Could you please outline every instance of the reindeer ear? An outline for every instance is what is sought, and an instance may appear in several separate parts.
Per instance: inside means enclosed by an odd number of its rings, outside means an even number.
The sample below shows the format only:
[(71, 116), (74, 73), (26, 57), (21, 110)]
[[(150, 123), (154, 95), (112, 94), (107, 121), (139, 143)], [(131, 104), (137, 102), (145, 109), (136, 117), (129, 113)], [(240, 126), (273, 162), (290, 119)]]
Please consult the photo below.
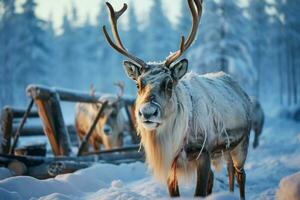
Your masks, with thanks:
[(132, 62), (128, 61), (124, 61), (123, 64), (124, 68), (126, 72), (129, 77), (130, 78), (136, 81), (140, 75), (141, 74), (140, 71), (141, 67), (140, 67)]
[(182, 59), (182, 60), (178, 62), (172, 66), (170, 68), (172, 75), (172, 76), (175, 80), (179, 80), (180, 79), (186, 74), (188, 67), (188, 60), (186, 59)]

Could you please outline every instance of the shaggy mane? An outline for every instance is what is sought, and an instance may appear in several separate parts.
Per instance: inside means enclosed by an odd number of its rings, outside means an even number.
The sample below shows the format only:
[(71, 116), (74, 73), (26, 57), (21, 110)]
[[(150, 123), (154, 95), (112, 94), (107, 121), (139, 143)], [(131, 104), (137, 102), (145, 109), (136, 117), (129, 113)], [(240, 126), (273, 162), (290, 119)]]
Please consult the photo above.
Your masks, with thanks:
[[(137, 124), (137, 130), (139, 134), (146, 153), (146, 160), (150, 169), (153, 173), (155, 178), (164, 183), (170, 176), (172, 163), (176, 155), (180, 153), (177, 165), (178, 174), (179, 178), (187, 178), (195, 172), (190, 168), (194, 168), (196, 160), (192, 161), (188, 161), (185, 152), (180, 152), (183, 145), (189, 145), (189, 142), (201, 144), (207, 151), (214, 142), (216, 138), (220, 138), (226, 142), (228, 147), (231, 141), (235, 141), (242, 136), (240, 134), (232, 135), (228, 135), (226, 130), (241, 128), (237, 126), (248, 126), (250, 118), (250, 102), (248, 97), (242, 90), (235, 81), (222, 72), (218, 73), (213, 73), (200, 76), (194, 73), (189, 73), (185, 75), (183, 79), (179, 81), (176, 87), (169, 103), (171, 105), (177, 105), (175, 110), (172, 115), (165, 119), (163, 124), (154, 131), (149, 131), (143, 128), (142, 125)], [(186, 136), (186, 143), (183, 142)], [(198, 158), (201, 153), (199, 150)]]

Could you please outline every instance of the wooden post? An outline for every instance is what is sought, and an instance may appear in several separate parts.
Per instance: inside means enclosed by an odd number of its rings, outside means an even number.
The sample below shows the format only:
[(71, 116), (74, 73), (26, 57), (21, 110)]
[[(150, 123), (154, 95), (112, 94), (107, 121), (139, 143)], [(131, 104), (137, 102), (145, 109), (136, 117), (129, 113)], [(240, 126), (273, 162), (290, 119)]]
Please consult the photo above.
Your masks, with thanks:
[(1, 130), (3, 139), (1, 139), (0, 138), (0, 142), (2, 140), (1, 149), (0, 148), (0, 153), (7, 154), (8, 154), (10, 149), (11, 143), (12, 132), (13, 124), (13, 114), (12, 110), (9, 106), (5, 106), (2, 111), (1, 114)]
[[(18, 132), (17, 130), (19, 129), (19, 133), (23, 133), (23, 127), (19, 128), (19, 127), (17, 128), (13, 125), (17, 118), (18, 119), (22, 118), (26, 112), (26, 110), (25, 109), (21, 109), (8, 106), (5, 106), (2, 111), (1, 114), (1, 119), (0, 124), (1, 128), (0, 132), (2, 133), (3, 140), (4, 140), (1, 146), (2, 151), (0, 151), (0, 153), (7, 154), (9, 153), (11, 146), (11, 138), (14, 137), (16, 132)], [(38, 117), (38, 113), (35, 111), (31, 111), (26, 113), (27, 117)]]
[(37, 107), (39, 115), (43, 123), (44, 131), (48, 138), (54, 155), (59, 156), (63, 155), (67, 156), (71, 154), (71, 146), (70, 140), (67, 129), (64, 122), (60, 105), (59, 101), (60, 101), (59, 95), (53, 90), (45, 87), (34, 86), (30, 86), (27, 88), (27, 92), (30, 97), (33, 98)]

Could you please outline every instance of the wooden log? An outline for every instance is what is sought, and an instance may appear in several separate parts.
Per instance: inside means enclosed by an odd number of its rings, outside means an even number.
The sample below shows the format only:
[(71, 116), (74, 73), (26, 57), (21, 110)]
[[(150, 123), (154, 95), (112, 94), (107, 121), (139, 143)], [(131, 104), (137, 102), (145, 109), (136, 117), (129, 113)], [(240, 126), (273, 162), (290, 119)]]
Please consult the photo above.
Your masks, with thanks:
[(28, 92), (35, 101), (36, 107), (37, 105), (39, 115), (43, 123), (44, 132), (45, 132), (49, 140), (52, 150), (52, 151), (55, 156), (64, 155), (70, 155), (71, 151), (70, 139), (63, 119), (62, 113), (59, 102), (59, 97), (57, 93), (45, 89), (41, 90), (37, 89), (36, 91), (31, 88), (29, 88)]
[(8, 167), (12, 171), (14, 175), (26, 175), (34, 177), (40, 179), (50, 178), (55, 176), (59, 174), (70, 173), (74, 172), (74, 171), (88, 167), (96, 162), (116, 164), (136, 162), (137, 161), (144, 161), (144, 154), (139, 152), (133, 151), (135, 152), (115, 153), (110, 153), (98, 155), (91, 156), (69, 157), (64, 156), (54, 157), (28, 156), (22, 156), (8, 155), (0, 154), (0, 166)]
[[(44, 130), (42, 126), (43, 125), (27, 125), (27, 123), (20, 132), (21, 136), (40, 136), (45, 135)], [(17, 128), (17, 126), (13, 124), (12, 133), (12, 135), (13, 137), (16, 132)]]
[[(21, 131), (21, 136), (41, 136), (45, 135), (44, 130), (42, 125), (32, 125), (26, 124)], [(77, 136), (76, 129), (74, 126), (75, 125), (67, 125), (67, 129), (69, 134), (71, 139), (72, 139), (73, 136), (73, 140), (77, 140)], [(12, 137), (16, 133), (17, 127), (14, 123), (13, 125), (12, 130)]]
[[(101, 93), (95, 93), (95, 95), (90, 96), (90, 93), (86, 92), (82, 92), (71, 90), (64, 89), (60, 88), (51, 88), (46, 86), (38, 85), (30, 85), (27, 87), (27, 91), (28, 95), (35, 99), (43, 99), (48, 100), (46, 99), (50, 98), (49, 93), (53, 93), (53, 92), (57, 93), (62, 101), (75, 102), (95, 103), (99, 103), (99, 98), (105, 94)], [(125, 96), (121, 98), (126, 102), (131, 103), (135, 101), (135, 98), (131, 96)]]
[(57, 88), (52, 88), (40, 85), (29, 85), (27, 89), (27, 91), (28, 95), (35, 99), (42, 99), (46, 100), (50, 98), (52, 92), (53, 93), (57, 93), (62, 101), (79, 102), (95, 103), (99, 102), (98, 99), (98, 95), (92, 96), (88, 93), (84, 93), (76, 91), (69, 90)]
[(48, 169), (49, 163), (45, 163), (35, 166), (31, 166), (27, 167), (27, 171), (24, 175), (33, 177), (39, 179), (43, 179), (52, 178), (55, 176), (51, 176), (48, 172)]
[(46, 143), (40, 143), (38, 144), (28, 145), (16, 148), (15, 147), (14, 154), (15, 155), (20, 155), (27, 156), (25, 155), (38, 156), (46, 156)]
[(55, 162), (51, 162), (48, 166), (48, 174), (51, 176), (56, 176), (60, 174), (72, 173), (80, 169), (86, 168), (90, 166), (91, 164), (86, 162), (82, 162), (68, 161), (53, 161)]
[[(0, 150), (0, 153), (6, 153), (8, 154), (10, 150), (11, 146), (11, 138), (15, 136), (15, 134), (17, 131), (18, 127), (14, 126), (14, 122), (22, 117), (23, 117), (26, 112), (26, 110), (25, 109), (10, 107), (12, 106), (5, 106), (2, 110), (1, 115), (1, 119), (0, 124), (1, 128), (0, 133), (1, 131), (0, 137), (2, 134), (3, 139), (3, 143), (1, 145), (2, 152)], [(38, 115), (37, 111), (30, 111), (27, 115), (28, 117), (33, 118), (38, 117)], [(22, 132), (22, 129), (20, 129), (20, 132)], [(21, 123), (22, 120), (18, 122)]]
[(83, 153), (84, 156), (89, 155), (94, 155), (96, 154), (101, 155), (109, 153), (122, 152), (134, 151), (138, 151), (140, 147), (140, 145), (134, 145), (125, 147), (120, 148), (116, 148), (107, 150), (96, 151), (92, 152), (87, 152)]
[(17, 176), (26, 174), (27, 172), (27, 168), (25, 164), (24, 163), (17, 160), (14, 160), (10, 162), (7, 167), (11, 172), (13, 176)]
[(101, 151), (99, 154), (82, 156), (77, 157), (73, 156), (68, 157), (68, 156), (47, 157), (37, 156), (20, 156), (12, 155), (0, 154), (0, 166), (6, 166), (11, 162), (15, 160), (19, 161), (23, 163), (28, 167), (38, 166), (42, 164), (48, 163), (48, 164), (55, 161), (66, 161), (87, 162), (85, 163), (94, 162), (102, 162), (116, 164), (124, 162), (128, 162), (143, 161), (144, 159), (144, 155), (142, 152), (132, 151), (133, 152), (109, 153), (103, 153), (102, 155)]
[(1, 136), (1, 134), (3, 138), (4, 139), (0, 139), (0, 141), (2, 140), (2, 142), (0, 151), (1, 151), (0, 153), (8, 154), (10, 149), (11, 143), (12, 132), (13, 114), (12, 110), (9, 106), (5, 106), (2, 111), (1, 114), (1, 133), (0, 138)]
[(69, 156), (71, 153), (72, 152), (71, 147), (71, 143), (68, 131), (67, 130), (63, 117), (60, 105), (60, 98), (58, 94), (56, 93), (55, 93), (53, 98), (51, 98), (52, 110), (53, 115), (52, 115), (54, 123), (54, 128), (56, 128), (57, 143), (58, 143), (60, 151), (60, 155), (62, 155)]
[[(10, 107), (8, 106), (13, 114), (14, 119), (17, 118), (22, 118), (24, 115), (26, 111), (27, 110), (22, 108)], [(39, 117), (38, 112), (36, 110), (32, 110), (28, 113), (28, 117), (37, 118)]]

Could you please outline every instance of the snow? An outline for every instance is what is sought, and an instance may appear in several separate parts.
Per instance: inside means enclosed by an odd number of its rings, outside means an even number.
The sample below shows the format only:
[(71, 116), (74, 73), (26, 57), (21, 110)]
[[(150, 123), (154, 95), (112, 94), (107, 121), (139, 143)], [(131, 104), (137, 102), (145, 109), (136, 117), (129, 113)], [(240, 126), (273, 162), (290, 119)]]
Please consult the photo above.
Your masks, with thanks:
[(276, 197), (279, 200), (299, 200), (300, 198), (300, 171), (296, 173), (291, 175), (284, 178), (280, 181), (279, 189), (277, 190)]
[[(0, 168), (0, 195), (2, 199), (26, 199), (55, 200), (59, 199), (66, 200), (74, 199), (79, 200), (100, 200), (129, 199), (133, 200), (138, 199), (169, 199), (166, 186), (156, 182), (148, 171), (144, 163), (140, 162), (117, 165), (97, 163), (90, 167), (71, 174), (60, 175), (54, 178), (44, 180), (40, 180), (30, 177), (23, 176), (17, 177), (12, 177), (9, 171), (4, 168)], [(247, 175), (246, 190), (246, 195), (247, 199), (287, 199), (299, 199), (300, 177), (300, 124), (290, 120), (270, 117), (267, 117), (266, 124), (260, 139), (260, 146), (254, 150), (250, 144), (249, 151), (249, 155), (245, 167)], [(225, 167), (219, 172), (215, 172), (215, 181), (212, 195), (205, 199), (210, 200), (239, 199), (238, 188), (236, 185), (234, 194), (228, 192), (228, 184)], [(181, 199), (193, 199), (193, 194), (195, 186), (194, 181), (186, 184), (180, 184)], [(251, 143), (253, 139), (251, 134)]]
[(9, 169), (2, 167), (0, 167), (0, 180), (7, 178), (12, 176), (12, 174)]

